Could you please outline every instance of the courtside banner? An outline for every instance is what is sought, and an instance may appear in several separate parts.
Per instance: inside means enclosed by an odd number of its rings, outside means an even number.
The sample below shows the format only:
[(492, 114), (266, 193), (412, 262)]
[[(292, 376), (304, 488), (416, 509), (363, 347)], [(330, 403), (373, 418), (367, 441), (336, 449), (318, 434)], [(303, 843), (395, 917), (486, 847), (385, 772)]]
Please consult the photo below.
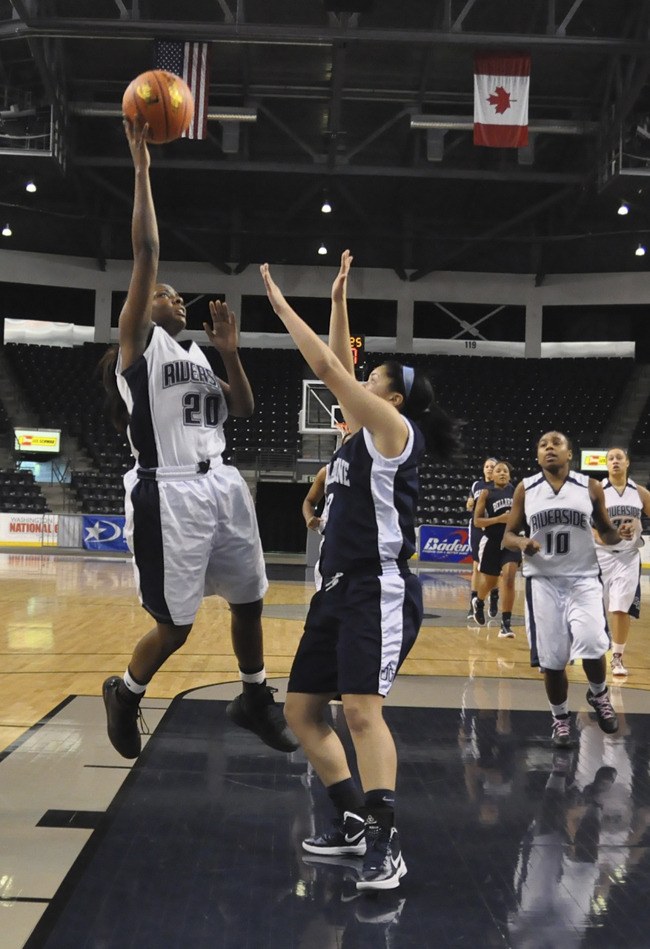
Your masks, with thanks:
[(474, 57), (474, 144), (480, 146), (517, 148), (528, 145), (528, 111), (531, 59), (529, 54), (505, 53), (477, 53)]
[(127, 552), (128, 548), (124, 535), (125, 517), (121, 515), (109, 515), (101, 516), (84, 515), (82, 527), (82, 541), (84, 549), (104, 551), (122, 551)]
[(471, 548), (469, 540), (469, 531), (467, 527), (449, 527), (428, 525), (422, 524), (419, 529), (419, 560), (424, 561), (430, 561), (471, 564), (472, 560)]
[(38, 514), (0, 513), (0, 546), (11, 547), (29, 547), (58, 546), (58, 515), (47, 514), (43, 515)]

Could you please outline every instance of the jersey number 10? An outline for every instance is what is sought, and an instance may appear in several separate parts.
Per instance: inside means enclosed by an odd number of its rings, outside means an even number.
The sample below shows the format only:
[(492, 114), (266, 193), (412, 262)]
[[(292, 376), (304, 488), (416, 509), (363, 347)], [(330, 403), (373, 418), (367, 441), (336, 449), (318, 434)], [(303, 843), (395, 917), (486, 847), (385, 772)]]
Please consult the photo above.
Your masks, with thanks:
[(570, 536), (569, 532), (550, 532), (546, 534), (546, 555), (552, 555), (554, 554), (559, 555), (568, 554), (570, 545)]

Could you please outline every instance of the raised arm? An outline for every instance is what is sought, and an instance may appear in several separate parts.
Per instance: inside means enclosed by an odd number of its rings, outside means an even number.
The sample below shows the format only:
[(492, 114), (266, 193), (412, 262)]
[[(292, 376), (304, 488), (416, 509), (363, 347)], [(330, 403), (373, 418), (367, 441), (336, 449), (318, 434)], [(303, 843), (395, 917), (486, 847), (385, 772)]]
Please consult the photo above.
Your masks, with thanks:
[(356, 422), (370, 431), (377, 449), (383, 455), (389, 458), (398, 456), (404, 449), (408, 435), (407, 424), (399, 412), (391, 403), (368, 391), (348, 372), (337, 357), (289, 305), (271, 276), (268, 264), (263, 264), (260, 268), (269, 300), (275, 312), (288, 330), (296, 345), (314, 373), (333, 393), (342, 407), (346, 420), (350, 424), (346, 409)]
[(238, 335), (235, 315), (224, 302), (216, 300), (209, 303), (211, 323), (204, 322), (203, 326), (210, 342), (220, 354), (226, 371), (227, 382), (220, 380), (230, 415), (237, 417), (250, 418), (254, 410), (254, 396), (247, 376), (241, 363), (238, 348)]
[(157, 278), (159, 255), (159, 237), (149, 173), (150, 159), (146, 141), (148, 127), (139, 123), (134, 124), (125, 119), (124, 126), (135, 170), (134, 196), (132, 222), (133, 268), (127, 296), (119, 318), (119, 341), (121, 352), (122, 369), (126, 369), (138, 359), (145, 350), (151, 326), (151, 311), (153, 291)]
[(329, 346), (338, 358), (345, 369), (354, 377), (354, 365), (350, 341), (350, 333), (347, 306), (347, 280), (353, 259), (349, 250), (344, 250), (341, 257), (340, 269), (332, 285), (330, 322), (329, 329)]
[[(350, 340), (350, 333), (347, 306), (347, 280), (353, 259), (348, 249), (342, 253), (340, 268), (332, 286), (332, 304), (329, 331), (329, 346), (349, 374), (354, 378), (354, 364)], [(349, 406), (341, 405), (341, 409), (346, 420), (349, 430), (354, 433), (362, 427), (360, 423)]]

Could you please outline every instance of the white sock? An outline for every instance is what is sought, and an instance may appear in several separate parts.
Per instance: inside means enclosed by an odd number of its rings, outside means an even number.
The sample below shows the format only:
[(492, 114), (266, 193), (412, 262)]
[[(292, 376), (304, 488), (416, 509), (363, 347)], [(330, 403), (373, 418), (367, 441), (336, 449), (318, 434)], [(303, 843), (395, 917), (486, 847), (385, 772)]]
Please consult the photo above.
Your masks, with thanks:
[(266, 671), (264, 665), (261, 670), (255, 673), (250, 674), (241, 672), (240, 669), (240, 677), (242, 682), (253, 684), (263, 684), (266, 678)]
[(599, 684), (590, 682), (589, 683), (589, 688), (593, 695), (598, 695), (605, 691), (607, 685), (606, 681)]
[(123, 680), (128, 690), (138, 695), (142, 695), (146, 690), (147, 685), (143, 685), (135, 681), (130, 674), (128, 666), (123, 676)]
[(550, 706), (552, 712), (555, 717), (560, 717), (569, 714), (569, 709), (568, 698), (566, 701), (558, 705), (554, 705), (549, 702)]
[(612, 642), (612, 654), (618, 654), (622, 656), (624, 652), (626, 644), (624, 643), (618, 643)]

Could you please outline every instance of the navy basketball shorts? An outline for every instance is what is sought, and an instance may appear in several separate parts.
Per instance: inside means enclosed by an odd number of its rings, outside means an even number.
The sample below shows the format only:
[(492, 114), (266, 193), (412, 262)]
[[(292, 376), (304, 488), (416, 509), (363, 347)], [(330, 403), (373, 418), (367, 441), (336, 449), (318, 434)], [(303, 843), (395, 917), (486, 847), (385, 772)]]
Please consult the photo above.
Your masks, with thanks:
[(503, 567), (506, 563), (513, 562), (520, 565), (522, 557), (521, 552), (502, 549), (500, 541), (484, 535), (479, 546), (478, 567), (480, 573), (491, 576), (499, 576)]
[(409, 572), (403, 574), (396, 570), (380, 575), (339, 575), (323, 579), (321, 588), (312, 598), (303, 633), (293, 664), (288, 685), (288, 692), (316, 694), (372, 694), (387, 695), (398, 671), (417, 638), (423, 615), (422, 589), (418, 578)]
[(469, 539), (472, 555), (472, 560), (477, 563), (479, 559), (479, 546), (484, 534), (482, 529), (475, 527), (473, 520), (469, 522)]

